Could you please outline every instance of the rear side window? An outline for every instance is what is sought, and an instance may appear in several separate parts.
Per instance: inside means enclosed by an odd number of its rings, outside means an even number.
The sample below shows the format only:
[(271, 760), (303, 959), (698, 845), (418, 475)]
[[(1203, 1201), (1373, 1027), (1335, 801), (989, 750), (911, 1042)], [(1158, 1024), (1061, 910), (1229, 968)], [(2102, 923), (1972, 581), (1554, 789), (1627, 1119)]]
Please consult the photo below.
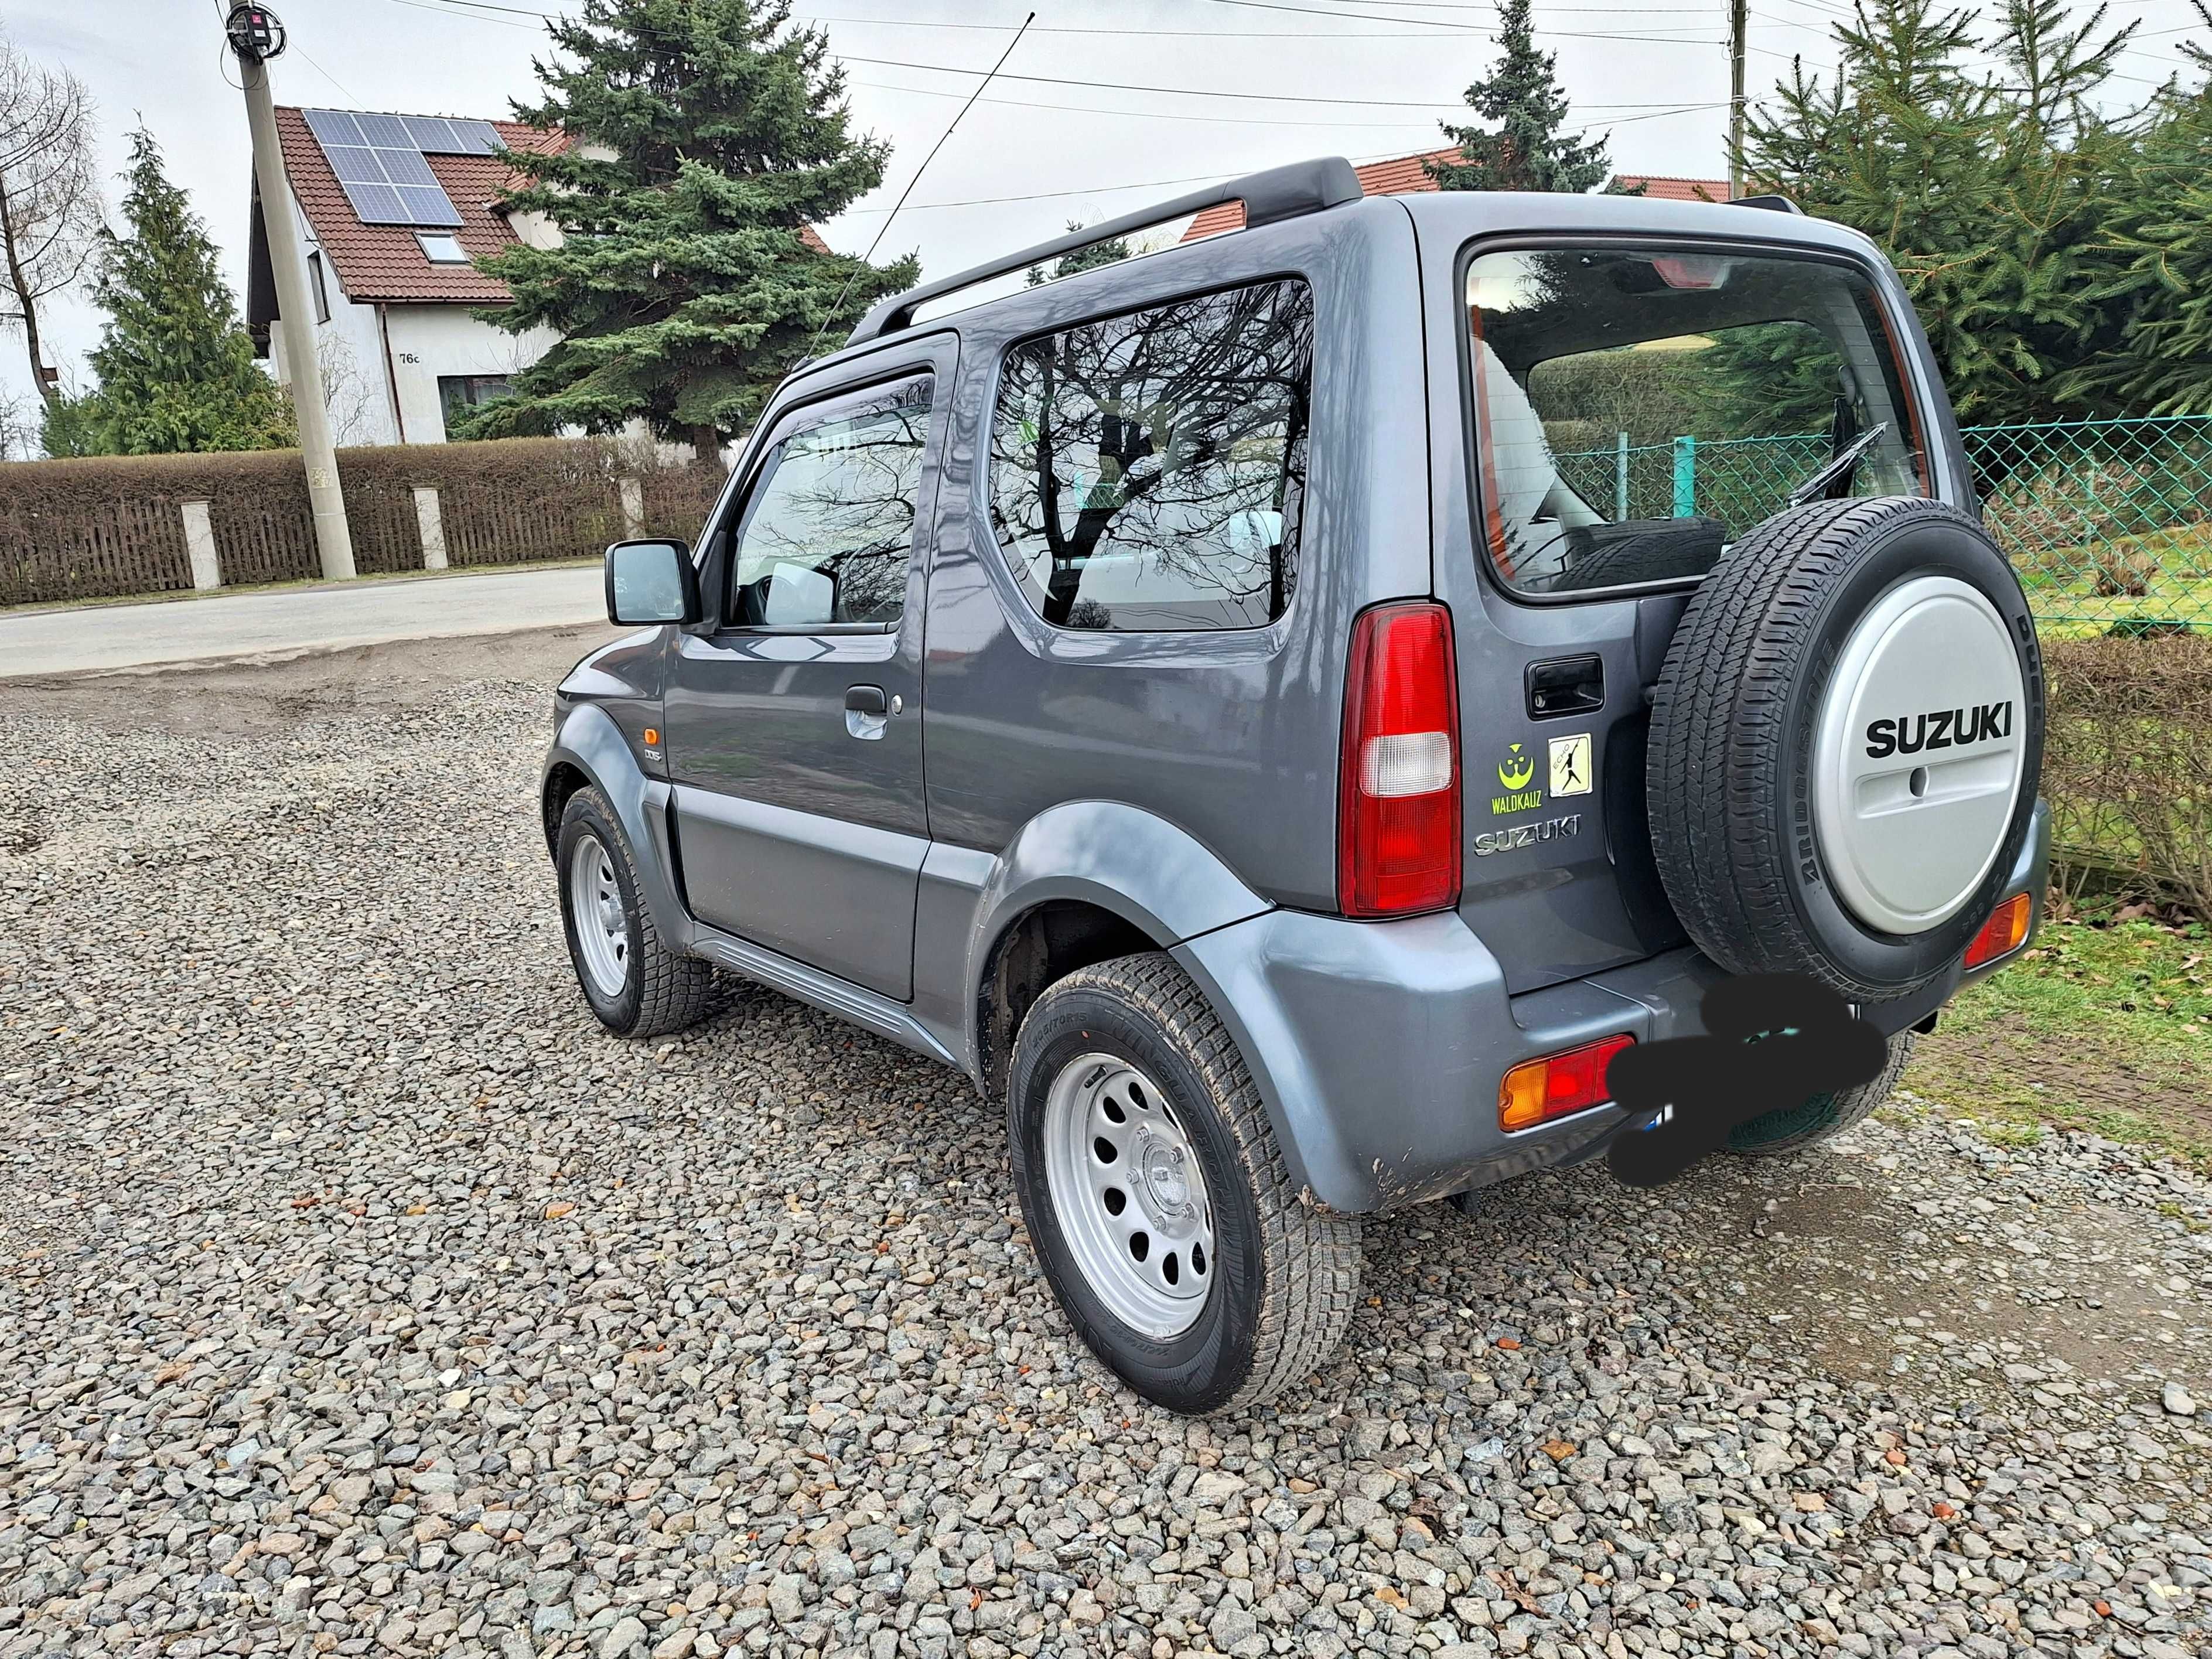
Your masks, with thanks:
[(1865, 495), (1924, 494), (1921, 442), (1901, 364), (1871, 282), (1849, 266), (1808, 258), (1741, 256), (1691, 248), (1533, 250), (1480, 256), (1468, 269), (1471, 417), (1485, 542), (1499, 575), (1523, 592), (1578, 592), (1703, 576), (1728, 547), (1836, 465), (1842, 469), (1816, 493)]
[(994, 416), (989, 490), (994, 524), (1018, 582), (1041, 617), (1058, 628), (1126, 632), (1243, 629), (1264, 626), (1284, 613), (1295, 589), (1300, 509), (1305, 479), (1313, 331), (1312, 297), (1304, 282), (1284, 280), (1198, 297), (1070, 328), (1009, 349)]
[(770, 447), (744, 508), (734, 550), (726, 622), (732, 625), (796, 628), (896, 624), (902, 612), (932, 398), (932, 380), (924, 375), (817, 411), (802, 410), (789, 416)]

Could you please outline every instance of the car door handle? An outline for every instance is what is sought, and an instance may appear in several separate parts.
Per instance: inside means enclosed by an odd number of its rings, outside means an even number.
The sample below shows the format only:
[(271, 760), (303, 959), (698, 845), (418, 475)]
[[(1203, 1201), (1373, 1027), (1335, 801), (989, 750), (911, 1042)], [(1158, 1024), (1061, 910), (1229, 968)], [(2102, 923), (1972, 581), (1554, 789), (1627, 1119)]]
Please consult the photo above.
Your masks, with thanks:
[(884, 690), (879, 686), (863, 684), (848, 687), (844, 701), (844, 720), (848, 736), (859, 740), (882, 740), (888, 724), (890, 705)]

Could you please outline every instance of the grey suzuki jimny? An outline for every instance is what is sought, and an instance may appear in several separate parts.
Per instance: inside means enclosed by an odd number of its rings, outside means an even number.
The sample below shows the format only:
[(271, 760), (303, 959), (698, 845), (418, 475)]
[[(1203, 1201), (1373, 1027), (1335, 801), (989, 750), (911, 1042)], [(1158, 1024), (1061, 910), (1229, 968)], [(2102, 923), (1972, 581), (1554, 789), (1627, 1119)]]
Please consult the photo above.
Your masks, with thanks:
[[(2021, 950), (2039, 921), (2048, 849), (2038, 642), (2018, 580), (1984, 531), (1954, 417), (1905, 290), (1871, 243), (1772, 198), (1723, 205), (1498, 192), (1365, 198), (1347, 162), (1280, 167), (1125, 217), (891, 298), (776, 391), (696, 546), (630, 541), (607, 554), (609, 615), (639, 629), (593, 653), (561, 685), (541, 800), (575, 971), (592, 1011), (616, 1034), (662, 1034), (701, 1017), (715, 968), (761, 981), (962, 1070), (1006, 1113), (1013, 1181), (1042, 1267), (1077, 1333), (1145, 1398), (1193, 1413), (1258, 1402), (1315, 1370), (1356, 1305), (1361, 1217), (1589, 1158), (1652, 1120), (1609, 1099), (1607, 1061), (1628, 1045), (1698, 1034), (1704, 991), (1730, 975), (1796, 973), (1825, 985), (1887, 1040), (1882, 1075), (1737, 1126), (1735, 1152), (1789, 1153), (1833, 1137), (1874, 1109), (1947, 999)], [(1223, 202), (1242, 202), (1243, 228), (1008, 293), (1024, 268)]]

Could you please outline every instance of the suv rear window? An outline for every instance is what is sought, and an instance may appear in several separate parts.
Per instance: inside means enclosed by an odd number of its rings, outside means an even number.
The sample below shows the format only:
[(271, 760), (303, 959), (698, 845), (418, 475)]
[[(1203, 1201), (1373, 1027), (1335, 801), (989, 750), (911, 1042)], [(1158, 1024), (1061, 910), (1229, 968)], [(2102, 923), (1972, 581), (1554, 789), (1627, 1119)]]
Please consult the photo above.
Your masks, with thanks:
[(1243, 629), (1264, 626), (1284, 613), (1295, 587), (1299, 512), (1305, 477), (1313, 329), (1311, 294), (1303, 282), (1284, 280), (1194, 298), (1078, 326), (1016, 344), (1006, 354), (994, 418), (989, 490), (994, 524), (1012, 572), (1030, 604), (1048, 623), (1066, 629), (1131, 632)]
[(1848, 479), (1820, 492), (1864, 495), (1923, 494), (1922, 445), (1898, 356), (1871, 282), (1852, 267), (1819, 259), (1681, 248), (1537, 250), (1481, 255), (1469, 264), (1467, 284), (1474, 434), (1483, 535), (1500, 577), (1523, 592), (1577, 592), (1702, 576), (1735, 539), (1775, 513), (1831, 460), (1863, 444)]

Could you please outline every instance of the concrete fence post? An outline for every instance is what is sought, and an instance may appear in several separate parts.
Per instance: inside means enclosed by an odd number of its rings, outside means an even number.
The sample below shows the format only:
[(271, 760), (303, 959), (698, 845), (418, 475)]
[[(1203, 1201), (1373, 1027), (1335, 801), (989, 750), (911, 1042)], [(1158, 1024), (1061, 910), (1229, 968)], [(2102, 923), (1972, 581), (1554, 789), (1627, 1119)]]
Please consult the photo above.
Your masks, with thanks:
[(212, 591), (222, 586), (218, 553), (211, 526), (210, 501), (202, 499), (181, 501), (180, 508), (193, 585), (196, 591)]
[(1630, 486), (1630, 446), (1628, 434), (1623, 430), (1617, 434), (1615, 457), (1615, 522), (1625, 522), (1629, 519)]
[(645, 535), (645, 509), (642, 480), (631, 475), (618, 481), (624, 539), (640, 539)]
[(441, 570), (448, 568), (448, 556), (442, 521), (439, 490), (435, 486), (417, 485), (413, 489), (423, 566), (426, 570)]

